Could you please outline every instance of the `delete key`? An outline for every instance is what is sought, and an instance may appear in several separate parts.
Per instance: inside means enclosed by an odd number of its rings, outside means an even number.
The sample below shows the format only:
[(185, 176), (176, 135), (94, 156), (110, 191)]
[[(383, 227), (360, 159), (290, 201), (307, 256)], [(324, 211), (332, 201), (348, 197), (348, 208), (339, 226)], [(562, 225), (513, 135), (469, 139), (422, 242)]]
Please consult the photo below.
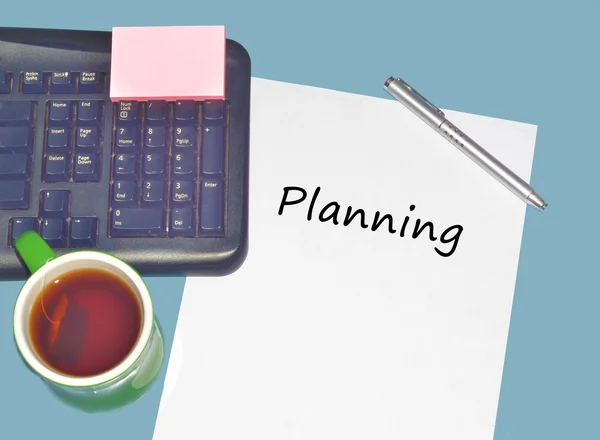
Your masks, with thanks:
[(226, 41), (224, 26), (161, 26), (157, 27), (115, 27), (112, 31), (110, 97), (112, 101), (131, 100), (137, 101), (160, 100), (223, 100), (225, 96)]

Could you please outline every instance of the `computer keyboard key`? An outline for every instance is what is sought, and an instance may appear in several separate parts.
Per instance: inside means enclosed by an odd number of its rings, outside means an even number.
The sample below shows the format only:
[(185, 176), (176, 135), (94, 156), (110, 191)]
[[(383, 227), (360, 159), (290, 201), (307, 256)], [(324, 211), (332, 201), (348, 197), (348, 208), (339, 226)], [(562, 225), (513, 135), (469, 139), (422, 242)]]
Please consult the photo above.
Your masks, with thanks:
[(200, 220), (199, 233), (218, 234), (223, 233), (224, 227), (224, 206), (223, 199), (224, 195), (223, 188), (223, 183), (219, 181), (205, 181), (201, 183), (200, 206)]
[(202, 173), (208, 175), (213, 175), (222, 174), (224, 171), (224, 152), (225, 148), (224, 135), (224, 129), (221, 127), (207, 127), (202, 129), (202, 154), (201, 161)]
[(83, 153), (77, 153), (75, 157), (73, 168), (73, 180), (77, 182), (98, 182), (100, 179), (101, 160), (99, 155)]
[(43, 219), (41, 223), (40, 234), (50, 247), (57, 248), (63, 248), (67, 246), (68, 227), (66, 219), (58, 218), (49, 218), (47, 219)]
[(164, 181), (156, 180), (147, 180), (142, 183), (142, 199), (141, 203), (143, 207), (160, 206), (166, 206), (166, 201), (165, 197), (166, 189), (166, 184)]
[(196, 136), (197, 134), (195, 126), (176, 126), (173, 131), (173, 135), (174, 137), (173, 142), (173, 146), (178, 148), (182, 148), (193, 147), (196, 142)]
[(27, 217), (16, 217), (10, 219), (9, 229), (10, 231), (10, 246), (14, 246), (15, 240), (21, 236), (24, 232), (32, 230), (39, 234), (39, 222), (37, 218)]
[(193, 101), (185, 100), (183, 101), (177, 101), (174, 107), (175, 121), (194, 121), (196, 118), (196, 103)]
[(191, 181), (175, 181), (172, 183), (171, 198), (172, 206), (184, 206), (193, 205), (195, 200), (195, 183)]
[(47, 90), (47, 81), (45, 76), (43, 72), (37, 71), (32, 71), (28, 72), (22, 72), (22, 81), (21, 92), (24, 94), (45, 94)]
[(197, 168), (196, 156), (193, 150), (189, 150), (179, 151), (173, 154), (172, 159), (172, 179), (191, 180), (196, 180)]
[(99, 152), (100, 138), (100, 131), (98, 127), (79, 127), (76, 132), (77, 133), (76, 140), (76, 146), (78, 151), (86, 152), (90, 154)]
[(87, 248), (96, 248), (98, 231), (98, 219), (93, 217), (76, 217), (71, 220), (70, 227), (70, 241), (69, 243), (70, 247)]
[(148, 126), (145, 130), (145, 146), (150, 149), (159, 148), (164, 148), (167, 144), (167, 127), (163, 126)]
[(117, 105), (117, 120), (121, 122), (130, 122), (137, 121), (139, 116), (139, 103), (135, 101), (120, 101)]
[(24, 153), (31, 154), (33, 149), (33, 137), (32, 128), (21, 126), (15, 127), (0, 127), (0, 153)]
[(113, 188), (112, 203), (114, 206), (125, 207), (137, 207), (137, 197), (138, 187), (137, 182), (131, 181), (115, 181), (112, 188)]
[(54, 128), (49, 128), (47, 131), (47, 137), (46, 142), (47, 148), (47, 152), (53, 154), (63, 153), (64, 154), (68, 153), (70, 148), (70, 129), (63, 127), (58, 127)]
[(69, 180), (70, 158), (68, 154), (48, 154), (45, 159), (45, 163), (43, 177), (43, 181), (48, 182), (65, 182)]
[(114, 175), (115, 179), (120, 180), (138, 180), (138, 157), (134, 154), (117, 154), (114, 158)]
[(30, 202), (30, 183), (25, 181), (0, 181), (0, 209), (28, 209)]
[(171, 212), (169, 235), (172, 237), (191, 237), (195, 236), (195, 214), (193, 209), (189, 208), (184, 208), (180, 209), (173, 209)]
[(18, 153), (16, 154), (5, 154), (0, 156), (0, 180), (27, 180), (30, 178), (31, 164), (30, 156), (25, 153)]
[(11, 91), (12, 80), (12, 76), (10, 72), (0, 70), (0, 94), (9, 94)]
[(115, 145), (115, 149), (120, 152), (135, 152), (139, 151), (138, 147), (139, 143), (139, 128), (134, 126), (130, 126), (126, 127), (118, 127), (116, 130)]
[(80, 75), (79, 84), (79, 94), (90, 94), (99, 93), (103, 92), (103, 76), (100, 72), (86, 71), (82, 71)]
[(112, 237), (164, 237), (166, 232), (165, 223), (166, 219), (165, 210), (160, 208), (124, 208), (112, 210), (110, 232)]
[(208, 101), (204, 102), (203, 109), (203, 120), (206, 121), (221, 121), (224, 119), (224, 115), (225, 103), (221, 99), (216, 101)]
[(87, 100), (85, 101), (79, 101), (77, 105), (77, 119), (79, 124), (86, 125), (95, 125), (100, 124), (102, 117), (102, 111), (103, 107), (101, 102), (96, 100)]
[(41, 205), (40, 215), (44, 218), (65, 218), (69, 217), (70, 195), (70, 191), (66, 190), (48, 190), (46, 191), (42, 191), (41, 196)]
[(143, 169), (145, 177), (155, 178), (166, 175), (166, 158), (165, 154), (155, 153), (144, 154), (144, 160)]
[(58, 72), (52, 72), (50, 80), (50, 93), (59, 94), (59, 93), (70, 94), (75, 92), (75, 78), (71, 72), (62, 71)]
[(50, 126), (62, 126), (69, 125), (71, 121), (72, 115), (72, 101), (50, 101), (48, 108), (48, 121)]
[(0, 101), (0, 125), (16, 125), (31, 124), (34, 120), (34, 115), (35, 103), (28, 101)]
[(167, 118), (167, 113), (168, 107), (166, 101), (149, 101), (147, 105), (146, 114), (146, 120), (152, 122), (166, 122)]

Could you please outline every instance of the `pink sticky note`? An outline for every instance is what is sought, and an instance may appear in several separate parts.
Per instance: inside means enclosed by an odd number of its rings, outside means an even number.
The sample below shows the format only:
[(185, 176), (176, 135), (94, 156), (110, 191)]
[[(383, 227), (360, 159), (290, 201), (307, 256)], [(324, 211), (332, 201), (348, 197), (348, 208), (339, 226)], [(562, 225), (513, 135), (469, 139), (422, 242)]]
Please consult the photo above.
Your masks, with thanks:
[(194, 100), (225, 99), (226, 38), (224, 26), (161, 26), (159, 27), (117, 27), (112, 30), (110, 97), (112, 101), (129, 100), (143, 101), (160, 99), (169, 101), (178, 100)]

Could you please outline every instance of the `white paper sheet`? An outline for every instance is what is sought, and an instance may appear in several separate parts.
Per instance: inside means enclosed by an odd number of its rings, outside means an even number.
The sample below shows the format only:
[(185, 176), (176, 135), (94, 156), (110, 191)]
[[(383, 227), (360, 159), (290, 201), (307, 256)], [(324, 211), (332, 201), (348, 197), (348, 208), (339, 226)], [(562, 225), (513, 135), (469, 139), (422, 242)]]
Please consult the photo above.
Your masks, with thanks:
[[(154, 440), (327, 439), (492, 440), (526, 206), (396, 101), (258, 79), (252, 81), (250, 248), (246, 262), (238, 272), (223, 278), (187, 279)], [(446, 116), (527, 181), (530, 175), (537, 129), (532, 125), (449, 111)], [(302, 187), (307, 193), (305, 201), (277, 211), (287, 186)], [(332, 201), (339, 203), (339, 224), (318, 221), (323, 206)], [(348, 207), (364, 209), (367, 228), (362, 228), (357, 218), (348, 226), (342, 225)], [(375, 211), (393, 216), (395, 233), (389, 233), (387, 219), (376, 232), (370, 229)], [(455, 224), (463, 228), (453, 254), (441, 257), (452, 248), (452, 232), (446, 233), (448, 243), (440, 243), (440, 235)], [(425, 232), (413, 239), (416, 218), (433, 223), (435, 242)], [(306, 215), (316, 187), (321, 188), (309, 222)], [(398, 233), (408, 214), (404, 237)], [(299, 198), (299, 192), (289, 192), (289, 199)]]

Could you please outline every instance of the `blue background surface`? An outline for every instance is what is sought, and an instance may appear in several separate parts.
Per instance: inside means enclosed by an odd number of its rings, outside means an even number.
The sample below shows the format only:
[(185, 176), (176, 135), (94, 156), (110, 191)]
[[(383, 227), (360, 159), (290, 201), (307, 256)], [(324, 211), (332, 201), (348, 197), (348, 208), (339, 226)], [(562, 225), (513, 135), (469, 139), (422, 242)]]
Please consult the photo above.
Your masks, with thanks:
[[(364, 3), (311, 1), (295, 2), (231, 0), (216, 2), (172, 0), (165, 2), (106, 0), (99, 2), (52, 2), (33, 0), (26, 2), (3, 2), (0, 8), (0, 25), (11, 26), (109, 30), (112, 26), (151, 25), (226, 24), (228, 36), (242, 43), (252, 56), (254, 76), (383, 97), (382, 83), (390, 75), (401, 76), (441, 107), (537, 124), (539, 129), (531, 184), (549, 201), (549, 208), (543, 215), (529, 210), (527, 215), (496, 430), (496, 440), (565, 439), (599, 439), (600, 428), (596, 421), (600, 408), (600, 359), (598, 339), (600, 332), (600, 298), (597, 278), (599, 237), (596, 224), (600, 211), (597, 196), (600, 155), (597, 135), (600, 95), (600, 4), (597, 0), (564, 2), (530, 1), (477, 2), (473, 1), (369, 1)], [(151, 439), (158, 406), (162, 381), (143, 400), (119, 412), (98, 416), (86, 416), (56, 404), (40, 382), (20, 366), (12, 340), (11, 313), (20, 283), (0, 283), (0, 367), (5, 381), (0, 398), (0, 437), (30, 440), (43, 438), (80, 439)], [(170, 348), (184, 280), (153, 279), (149, 281)]]

